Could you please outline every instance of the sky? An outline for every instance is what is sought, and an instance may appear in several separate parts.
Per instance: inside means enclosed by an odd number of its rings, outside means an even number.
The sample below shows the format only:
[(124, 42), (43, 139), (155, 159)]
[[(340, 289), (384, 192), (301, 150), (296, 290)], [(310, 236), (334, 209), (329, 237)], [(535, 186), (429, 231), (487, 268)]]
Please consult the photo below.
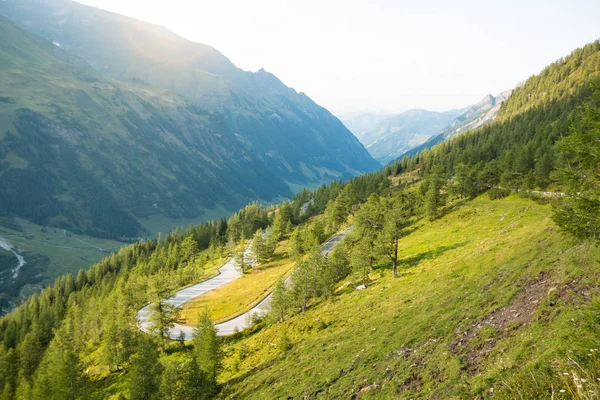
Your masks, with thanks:
[(422, 108), (439, 111), (463, 107), (476, 102), (488, 94), (496, 95), (537, 73), (553, 61), (600, 37), (600, 0), (531, 1), (527, 0), (482, 1), (478, 0), (397, 1), (325, 0), (221, 0), (215, 1), (193, 0), (76, 0), (79, 2), (167, 27), (185, 38), (215, 47), (241, 69), (252, 71), (262, 68), (274, 74), (287, 85), (305, 94), (338, 115), (350, 112), (374, 112), (391, 113), (413, 108)]

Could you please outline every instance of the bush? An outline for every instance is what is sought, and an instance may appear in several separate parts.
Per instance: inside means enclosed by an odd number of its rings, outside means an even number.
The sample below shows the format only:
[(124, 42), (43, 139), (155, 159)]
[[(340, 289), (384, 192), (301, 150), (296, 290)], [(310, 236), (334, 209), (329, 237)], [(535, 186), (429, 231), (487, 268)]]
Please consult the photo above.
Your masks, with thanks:
[(292, 347), (292, 343), (291, 341), (285, 332), (283, 332), (280, 337), (279, 340), (279, 346), (281, 351), (285, 353), (285, 352), (289, 351)]
[(501, 199), (506, 197), (510, 194), (510, 190), (499, 188), (494, 188), (496, 187), (489, 189), (487, 193), (490, 200), (492, 200)]

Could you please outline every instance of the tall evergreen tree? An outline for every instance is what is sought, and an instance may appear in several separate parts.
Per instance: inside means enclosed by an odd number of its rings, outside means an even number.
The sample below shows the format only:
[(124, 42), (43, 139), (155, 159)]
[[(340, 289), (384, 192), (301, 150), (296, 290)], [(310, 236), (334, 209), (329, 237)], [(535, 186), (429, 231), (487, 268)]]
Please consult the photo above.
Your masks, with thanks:
[(287, 288), (284, 280), (281, 277), (276, 284), (273, 290), (272, 295), (270, 302), (270, 309), (269, 314), (271, 315), (271, 319), (275, 321), (281, 321), (284, 319), (289, 307), (289, 296)]
[(392, 198), (383, 199), (385, 212), (384, 213), (384, 221), (383, 228), (377, 240), (378, 246), (381, 252), (391, 260), (392, 266), (393, 276), (397, 278), (398, 248), (399, 239), (407, 234), (406, 228), (410, 225), (410, 219), (414, 213), (414, 205), (416, 201), (415, 197), (404, 193), (402, 193)]
[(428, 189), (425, 198), (426, 213), (429, 219), (433, 220), (439, 217), (441, 208), (444, 204), (444, 199), (441, 192), (445, 182), (445, 176), (443, 168), (440, 164), (436, 164), (427, 179), (428, 181)]
[(179, 314), (180, 310), (171, 304), (167, 303), (162, 299), (160, 299), (150, 305), (150, 325), (149, 329), (153, 336), (155, 336), (163, 347), (169, 339), (169, 332), (179, 320)]
[(152, 400), (158, 397), (159, 390), (160, 375), (162, 371), (162, 367), (158, 360), (158, 353), (154, 344), (149, 339), (143, 338), (140, 342), (139, 348), (137, 352), (130, 357), (130, 369), (128, 373), (128, 384), (129, 398), (132, 400)]
[(222, 367), (222, 361), (223, 355), (220, 346), (219, 339), (217, 335), (217, 330), (214, 326), (207, 311), (200, 314), (197, 325), (193, 328), (193, 338), (194, 352), (201, 369), (205, 373), (211, 389), (211, 393), (217, 390), (217, 376)]

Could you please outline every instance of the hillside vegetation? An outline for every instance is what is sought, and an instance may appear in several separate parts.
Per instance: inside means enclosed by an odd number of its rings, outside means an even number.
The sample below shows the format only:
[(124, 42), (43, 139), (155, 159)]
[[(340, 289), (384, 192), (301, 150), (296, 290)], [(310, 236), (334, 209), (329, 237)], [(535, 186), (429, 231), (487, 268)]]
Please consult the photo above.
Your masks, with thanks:
[[(598, 340), (600, 294), (595, 286), (600, 276), (597, 266), (600, 251), (587, 245), (573, 246), (572, 241), (558, 232), (551, 218), (551, 207), (514, 196), (492, 202), (485, 195), (472, 201), (457, 203), (447, 215), (435, 221), (417, 223), (413, 232), (399, 241), (399, 278), (393, 280), (386, 258), (377, 259), (367, 290), (354, 290), (363, 280), (354, 274), (339, 284), (335, 301), (318, 301), (305, 313), (286, 320), (249, 337), (229, 341), (226, 345), (228, 371), (223, 374), (223, 398), (349, 398), (355, 396), (370, 398), (461, 398), (484, 395), (505, 398), (550, 398), (553, 384), (555, 398), (569, 398), (578, 391), (576, 377), (587, 379), (583, 391), (599, 393), (596, 350)], [(287, 352), (280, 348), (282, 331), (288, 336), (293, 346)]]
[[(75, 276), (67, 274), (0, 319), (0, 384), (3, 398), (108, 398), (151, 399), (269, 398), (594, 398), (600, 395), (598, 355), (600, 296), (597, 286), (600, 236), (598, 153), (600, 142), (600, 89), (592, 85), (598, 77), (589, 67), (579, 71), (576, 89), (562, 100), (540, 104), (504, 121), (499, 121), (376, 172), (299, 192), (291, 201), (266, 208), (254, 202), (230, 216), (129, 245)], [(251, 238), (259, 266), (246, 266), (247, 282), (258, 276), (275, 280), (266, 267), (273, 263), (281, 268), (272, 290), (271, 311), (263, 318), (251, 318), (251, 327), (228, 338), (218, 338), (208, 309), (198, 315), (191, 342), (169, 340), (168, 331), (179, 319), (179, 312), (164, 301), (177, 289), (214, 276), (219, 265)], [(216, 293), (199, 300), (213, 311), (213, 319), (248, 309), (231, 295), (225, 300)], [(351, 223), (353, 231), (325, 257), (320, 245)], [(550, 199), (512, 191), (550, 186), (567, 193)], [(152, 311), (147, 335), (137, 328), (136, 312), (147, 303)], [(586, 60), (597, 56), (599, 48), (596, 42), (585, 47)], [(289, 286), (283, 282), (290, 264), (293, 269)], [(254, 295), (262, 291), (262, 283), (247, 292)], [(221, 288), (221, 292), (235, 290), (235, 282)]]
[[(470, 181), (482, 186), (500, 185), (506, 188), (515, 189), (548, 188), (555, 179), (551, 174), (565, 166), (565, 160), (555, 146), (560, 137), (568, 135), (572, 127), (581, 121), (580, 113), (582, 105), (593, 93), (593, 84), (600, 84), (600, 42), (596, 41), (576, 50), (566, 58), (551, 65), (540, 74), (532, 77), (512, 93), (509, 99), (503, 103), (496, 122), (476, 130), (468, 132), (420, 153), (413, 157), (406, 157), (391, 166), (396, 172), (418, 168), (422, 176), (430, 173), (434, 165), (441, 165), (446, 173), (455, 175), (458, 166)], [(547, 100), (541, 102), (540, 96)], [(529, 103), (526, 99), (535, 100)]]

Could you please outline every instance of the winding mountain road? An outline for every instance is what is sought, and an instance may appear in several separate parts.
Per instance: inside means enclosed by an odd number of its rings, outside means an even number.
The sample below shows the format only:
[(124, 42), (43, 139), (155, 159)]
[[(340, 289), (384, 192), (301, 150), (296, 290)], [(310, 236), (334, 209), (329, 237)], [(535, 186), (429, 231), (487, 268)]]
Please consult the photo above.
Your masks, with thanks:
[[(234, 259), (231, 259), (219, 269), (219, 275), (195, 285), (183, 289), (179, 291), (172, 297), (164, 301), (168, 304), (171, 304), (176, 307), (180, 307), (186, 302), (203, 294), (232, 282), (239, 276), (238, 267)], [(215, 325), (218, 331), (218, 335), (223, 336), (232, 334), (237, 330), (242, 330), (248, 326), (250, 316), (254, 314), (263, 315), (270, 309), (271, 294), (269, 294), (252, 308), (246, 312), (227, 321)], [(150, 305), (147, 305), (138, 312), (138, 325), (141, 330), (147, 333), (150, 327)], [(339, 241), (340, 241), (351, 231), (352, 226), (334, 236), (322, 245), (322, 252), (327, 255)], [(193, 327), (177, 324), (168, 332), (171, 339), (177, 339), (183, 331), (186, 340), (190, 340), (192, 336)], [(286, 279), (286, 284), (290, 284), (291, 276)]]

